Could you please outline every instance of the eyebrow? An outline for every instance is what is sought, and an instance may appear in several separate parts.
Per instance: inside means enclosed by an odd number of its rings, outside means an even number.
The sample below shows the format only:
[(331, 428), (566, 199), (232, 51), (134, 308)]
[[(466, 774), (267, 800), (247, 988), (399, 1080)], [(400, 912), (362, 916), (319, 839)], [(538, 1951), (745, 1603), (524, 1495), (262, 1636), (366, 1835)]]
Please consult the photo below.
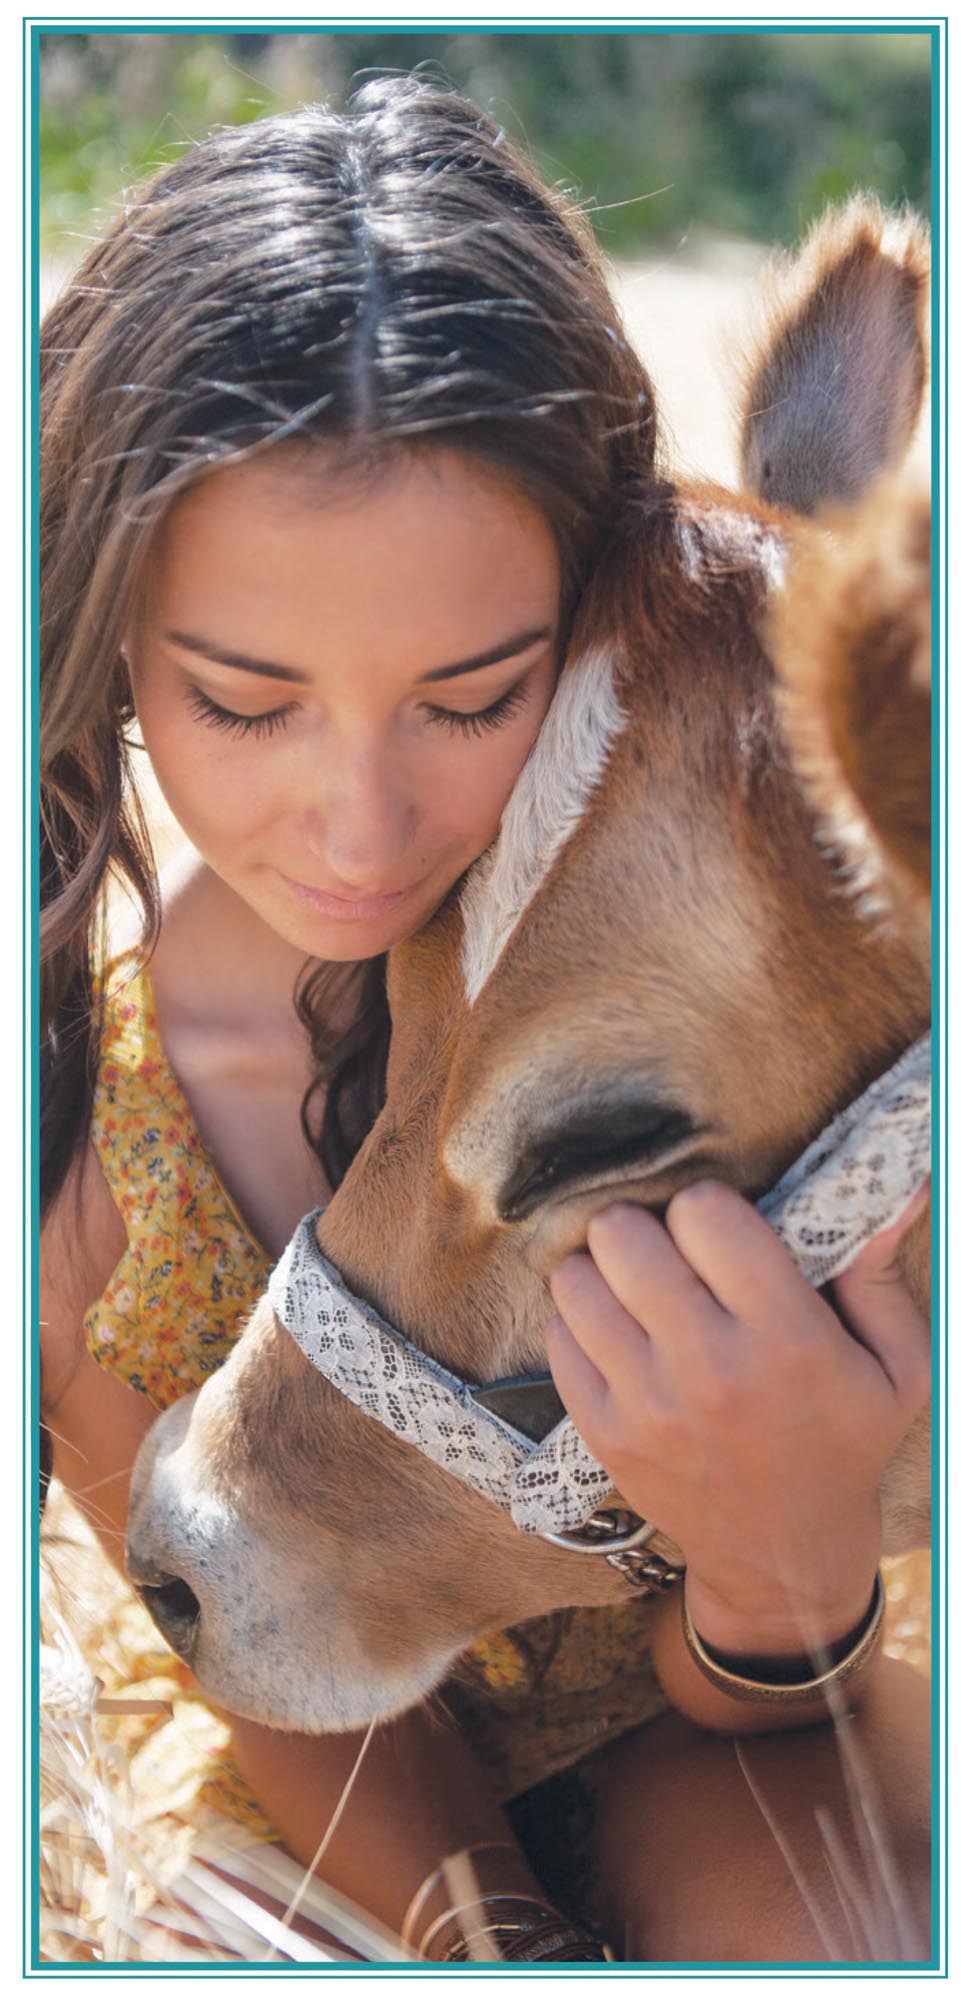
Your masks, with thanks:
[[(292, 684), (310, 685), (310, 676), (288, 666), (222, 647), (201, 636), (174, 630), (165, 633), (166, 641), (218, 664), (242, 671)], [(474, 672), (527, 651), (536, 643), (548, 640), (552, 635), (552, 626), (542, 626), (517, 633), (493, 648), (464, 660), (433, 669), (420, 676), (421, 682), (430, 683), (451, 679)]]

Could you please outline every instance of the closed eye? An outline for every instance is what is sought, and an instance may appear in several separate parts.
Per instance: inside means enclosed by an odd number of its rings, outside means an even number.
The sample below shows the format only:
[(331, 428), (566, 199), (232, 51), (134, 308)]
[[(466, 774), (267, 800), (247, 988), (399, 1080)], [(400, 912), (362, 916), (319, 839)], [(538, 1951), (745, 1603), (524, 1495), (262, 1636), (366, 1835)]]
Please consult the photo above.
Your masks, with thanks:
[(605, 1107), (598, 1104), (570, 1117), (554, 1131), (543, 1133), (528, 1143), (498, 1198), (498, 1210), (505, 1221), (522, 1221), (545, 1203), (626, 1169), (635, 1168), (639, 1176), (660, 1171), (682, 1151), (689, 1152), (692, 1141), (703, 1139), (703, 1130), (683, 1109), (647, 1101)]
[[(224, 707), (196, 685), (190, 684), (187, 689), (187, 700), (192, 711), (204, 722), (229, 734), (262, 738), (273, 736), (302, 705), (294, 700), (255, 715), (242, 714)], [(453, 732), (477, 736), (504, 723), (522, 706), (528, 697), (529, 685), (526, 678), (481, 711), (467, 712), (451, 711), (425, 703), (423, 707), (430, 722), (446, 725)]]
[(190, 684), (187, 689), (187, 699), (192, 712), (208, 724), (229, 734), (242, 737), (250, 735), (261, 738), (272, 736), (285, 725), (288, 718), (300, 708), (300, 703), (292, 701), (270, 710), (253, 715), (241, 714), (223, 707), (197, 686)]
[(526, 677), (483, 710), (471, 712), (450, 711), (426, 703), (422, 705), (429, 721), (447, 726), (453, 731), (467, 734), (480, 735), (486, 730), (495, 728), (508, 720), (527, 700), (530, 680)]

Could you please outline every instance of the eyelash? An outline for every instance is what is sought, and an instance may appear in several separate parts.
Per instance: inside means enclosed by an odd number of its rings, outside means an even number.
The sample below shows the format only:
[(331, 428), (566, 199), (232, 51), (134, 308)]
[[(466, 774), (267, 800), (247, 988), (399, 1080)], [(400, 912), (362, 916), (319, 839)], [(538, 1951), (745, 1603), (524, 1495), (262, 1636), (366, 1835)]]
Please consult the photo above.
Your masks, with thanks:
[(240, 715), (221, 706), (197, 686), (189, 686), (187, 692), (188, 703), (195, 715), (212, 726), (239, 737), (253, 736), (259, 738), (270, 737), (283, 727), (287, 719), (300, 706), (296, 701), (255, 716)]
[[(238, 737), (270, 738), (281, 728), (301, 704), (292, 702), (258, 715), (245, 716), (224, 708), (197, 686), (189, 686), (187, 693), (189, 705), (197, 717), (211, 726)], [(478, 736), (506, 722), (526, 699), (528, 690), (526, 680), (518, 683), (487, 708), (471, 713), (458, 713), (425, 704), (428, 720), (447, 726), (455, 734)]]
[(459, 713), (425, 705), (429, 720), (448, 726), (454, 733), (477, 736), (506, 722), (526, 700), (528, 691), (526, 678), (506, 691), (498, 700), (483, 710), (470, 713)]

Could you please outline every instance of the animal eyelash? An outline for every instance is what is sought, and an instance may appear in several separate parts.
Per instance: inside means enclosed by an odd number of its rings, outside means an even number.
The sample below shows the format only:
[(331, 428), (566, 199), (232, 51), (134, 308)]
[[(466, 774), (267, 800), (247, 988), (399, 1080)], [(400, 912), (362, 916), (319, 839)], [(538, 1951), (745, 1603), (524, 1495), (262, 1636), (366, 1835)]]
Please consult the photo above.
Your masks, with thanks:
[(198, 687), (191, 685), (186, 692), (189, 705), (198, 718), (228, 734), (243, 737), (250, 735), (261, 738), (270, 737), (285, 725), (287, 719), (300, 705), (295, 702), (287, 703), (276, 709), (252, 716), (242, 715), (223, 707)]
[(504, 723), (528, 697), (528, 684), (526, 680), (518, 683), (487, 708), (469, 713), (459, 713), (425, 704), (427, 714), (430, 721), (447, 725), (453, 732), (477, 736)]

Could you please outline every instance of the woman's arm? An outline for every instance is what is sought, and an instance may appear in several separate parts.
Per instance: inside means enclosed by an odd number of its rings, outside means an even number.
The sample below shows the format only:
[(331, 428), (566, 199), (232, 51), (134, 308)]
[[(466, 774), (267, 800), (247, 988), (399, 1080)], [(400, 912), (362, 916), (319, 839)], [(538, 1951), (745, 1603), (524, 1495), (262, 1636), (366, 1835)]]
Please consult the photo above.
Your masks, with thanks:
[[(438, 1872), (445, 1858), (472, 1848), (471, 1867), (483, 1891), (547, 1901), (489, 1790), (485, 1775), (457, 1727), (426, 1704), (375, 1730), (365, 1751), (363, 1735), (312, 1737), (270, 1730), (240, 1718), (225, 1716), (231, 1730), (231, 1754), (295, 1860), (309, 1868), (326, 1837), (360, 1755), (361, 1759), (347, 1802), (318, 1868), (318, 1876), (397, 1932), (422, 1885)], [(453, 1902), (442, 1876), (417, 1909), (410, 1940), (418, 1946), (437, 1919)], [(453, 1924), (438, 1932), (436, 1943), (441, 1950), (457, 1935)], [(490, 1916), (495, 1920), (502, 1905), (491, 1905)]]
[[(802, 1279), (785, 1248), (755, 1210), (728, 1186), (704, 1182), (674, 1198), (663, 1224), (637, 1207), (619, 1204), (592, 1218), (588, 1252), (563, 1260), (551, 1283), (561, 1315), (548, 1328), (548, 1349), (559, 1391), (580, 1430), (627, 1500), (681, 1546), (688, 1564), (683, 1590), (691, 1623), (710, 1654), (746, 1662), (734, 1669), (754, 1681), (770, 1678), (808, 1680), (817, 1672), (818, 1649), (840, 1655), (868, 1618), (881, 1548), (880, 1475), (929, 1394), (930, 1333), (900, 1279), (895, 1262), (898, 1245), (925, 1197), (862, 1253), (834, 1290), (845, 1321)], [(692, 1719), (709, 1728), (739, 1732), (794, 1727), (824, 1719), (824, 1704), (779, 1704), (776, 1709), (720, 1691), (698, 1666), (683, 1633), (680, 1589), (655, 1614), (654, 1661), (667, 1694)], [(870, 1673), (869, 1664), (844, 1684), (845, 1704), (860, 1692)]]

